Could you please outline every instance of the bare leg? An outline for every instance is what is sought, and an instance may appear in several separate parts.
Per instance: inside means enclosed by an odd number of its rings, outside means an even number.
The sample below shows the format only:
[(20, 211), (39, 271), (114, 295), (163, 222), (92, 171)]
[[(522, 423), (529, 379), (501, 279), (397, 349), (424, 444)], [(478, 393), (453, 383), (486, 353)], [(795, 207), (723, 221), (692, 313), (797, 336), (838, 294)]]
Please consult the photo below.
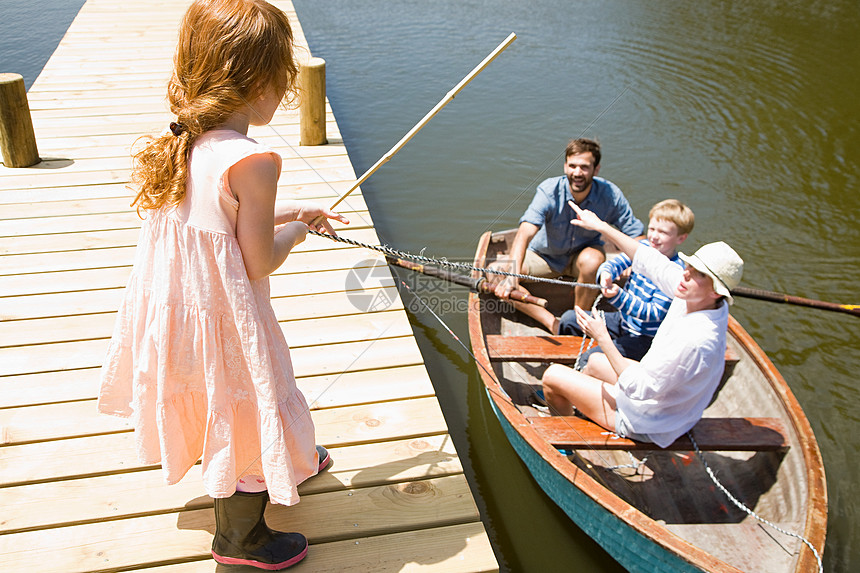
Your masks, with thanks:
[(587, 417), (601, 426), (614, 432), (616, 403), (609, 390), (607, 383), (559, 364), (553, 364), (546, 371), (542, 379), (544, 394), (552, 412), (561, 415), (571, 415), (574, 407), (579, 410)]
[[(558, 318), (545, 308), (534, 304), (524, 303), (510, 299), (516, 309), (539, 322), (543, 327), (553, 334), (558, 334), (559, 323)], [(528, 255), (521, 266), (521, 274), (529, 274), (531, 270), (528, 264)], [(528, 293), (528, 291), (520, 282), (519, 289)]]
[[(606, 355), (602, 353), (593, 353), (589, 358), (587, 364), (582, 370), (583, 374), (593, 377), (610, 384), (615, 384), (619, 376), (612, 367)], [(634, 364), (638, 362), (628, 358), (622, 357), (622, 360)]]
[[(591, 284), (596, 283), (596, 277), (598, 268), (605, 260), (605, 255), (601, 250), (590, 247), (587, 247), (578, 253), (575, 263), (577, 270), (577, 282)], [(581, 308), (591, 310), (599, 290), (582, 287), (575, 287), (575, 304)]]

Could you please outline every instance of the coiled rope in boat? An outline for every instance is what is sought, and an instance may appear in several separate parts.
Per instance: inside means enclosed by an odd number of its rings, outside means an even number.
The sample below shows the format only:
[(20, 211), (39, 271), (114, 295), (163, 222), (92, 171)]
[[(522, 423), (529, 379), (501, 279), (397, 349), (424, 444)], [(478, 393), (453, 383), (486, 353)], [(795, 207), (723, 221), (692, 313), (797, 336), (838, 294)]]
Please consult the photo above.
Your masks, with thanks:
[(687, 432), (689, 438), (695, 449), (696, 453), (702, 462), (708, 474), (714, 483), (728, 498), (734, 505), (755, 519), (779, 532), (797, 539), (807, 545), (814, 555), (817, 561), (819, 573), (823, 573), (823, 565), (822, 560), (818, 552), (812, 544), (803, 536), (783, 529), (771, 522), (761, 517), (737, 499), (723, 486), (707, 463), (694, 438), (692, 430)]

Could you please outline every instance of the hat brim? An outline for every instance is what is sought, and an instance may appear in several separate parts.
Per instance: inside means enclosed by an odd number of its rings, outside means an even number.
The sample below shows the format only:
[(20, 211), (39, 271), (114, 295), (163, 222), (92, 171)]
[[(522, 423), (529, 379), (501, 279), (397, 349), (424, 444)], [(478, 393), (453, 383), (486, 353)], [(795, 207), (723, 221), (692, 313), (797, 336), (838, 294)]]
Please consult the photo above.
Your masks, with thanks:
[(710, 277), (713, 285), (714, 290), (716, 293), (725, 297), (729, 304), (733, 304), (734, 300), (728, 288), (707, 266), (700, 258), (695, 255), (686, 255), (679, 252), (678, 255), (685, 263), (693, 267), (697, 270)]

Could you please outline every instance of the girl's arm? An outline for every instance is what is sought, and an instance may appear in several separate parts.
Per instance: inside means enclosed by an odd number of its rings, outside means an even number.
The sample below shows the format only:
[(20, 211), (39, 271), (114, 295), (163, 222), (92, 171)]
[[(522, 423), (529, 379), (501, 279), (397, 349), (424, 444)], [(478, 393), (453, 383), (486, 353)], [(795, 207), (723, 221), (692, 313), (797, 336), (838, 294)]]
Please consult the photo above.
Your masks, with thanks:
[(233, 165), (228, 172), (228, 182), (233, 193), (239, 201), (237, 224), (237, 237), (249, 279), (256, 280), (267, 276), (276, 270), (284, 261), (292, 248), (303, 241), (307, 233), (307, 224), (298, 221), (285, 225), (279, 233), (275, 234), (275, 201), (277, 190), (278, 168), (271, 156), (259, 154), (250, 156)]

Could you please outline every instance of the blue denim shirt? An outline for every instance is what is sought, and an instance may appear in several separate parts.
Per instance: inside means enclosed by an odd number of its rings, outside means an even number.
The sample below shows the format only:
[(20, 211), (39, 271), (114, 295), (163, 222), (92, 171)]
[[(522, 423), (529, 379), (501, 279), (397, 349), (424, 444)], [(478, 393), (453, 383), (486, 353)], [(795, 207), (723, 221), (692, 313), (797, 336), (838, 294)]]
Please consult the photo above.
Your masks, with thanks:
[[(566, 176), (561, 176), (545, 180), (538, 186), (535, 196), (520, 221), (532, 223), (540, 228), (528, 247), (543, 257), (554, 271), (561, 273), (567, 265), (571, 256), (585, 247), (604, 244), (599, 233), (574, 226), (569, 222), (577, 216), (567, 202), (573, 199)], [(629, 236), (636, 237), (644, 234), (645, 226), (634, 214), (626, 198), (616, 185), (602, 178), (594, 177), (591, 190), (588, 196), (578, 207), (594, 212), (600, 218), (616, 227)]]

